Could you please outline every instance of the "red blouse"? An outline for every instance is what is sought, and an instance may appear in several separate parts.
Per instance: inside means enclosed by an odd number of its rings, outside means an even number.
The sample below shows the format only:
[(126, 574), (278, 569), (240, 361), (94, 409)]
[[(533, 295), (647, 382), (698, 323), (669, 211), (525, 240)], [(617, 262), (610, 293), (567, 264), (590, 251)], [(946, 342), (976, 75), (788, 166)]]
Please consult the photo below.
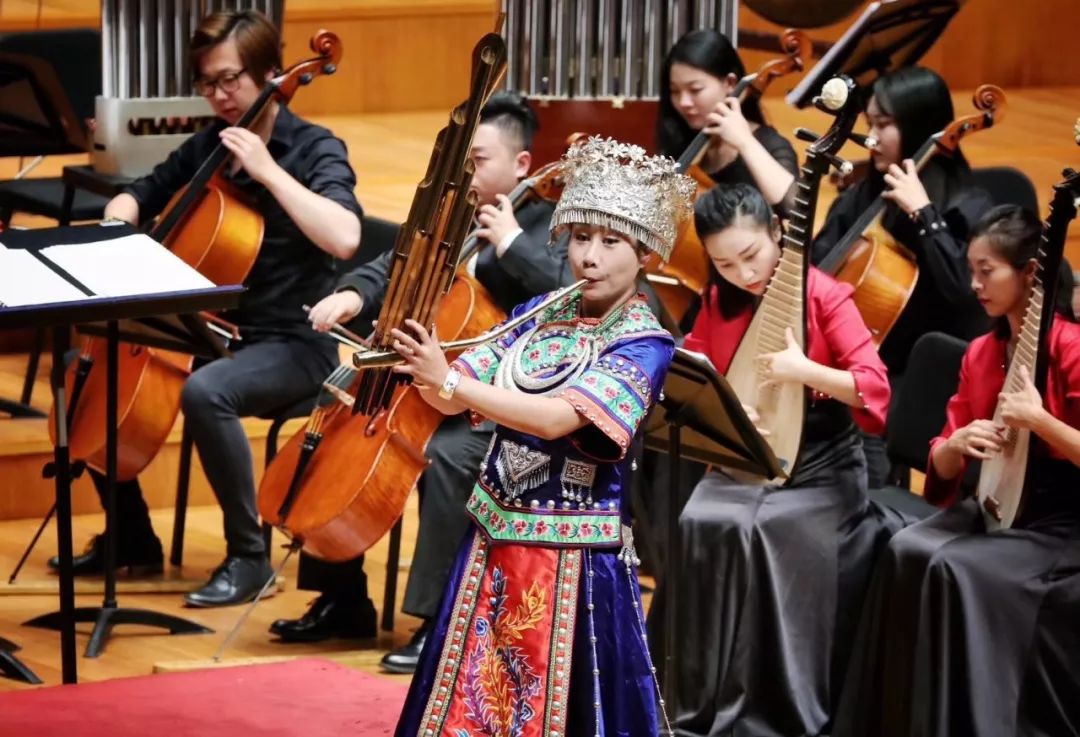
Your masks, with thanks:
[[(939, 436), (931, 440), (931, 452), (959, 429), (978, 419), (992, 419), (1005, 381), (1006, 343), (991, 332), (975, 339), (968, 347), (962, 361), (957, 392), (950, 398), (946, 410), (946, 423)], [(1045, 407), (1052, 415), (1073, 427), (1080, 428), (1080, 324), (1055, 318), (1050, 331), (1050, 365), (1043, 399)], [(938, 476), (931, 460), (928, 464), (924, 493), (926, 500), (939, 506), (947, 506), (957, 499), (963, 470), (954, 479), (944, 480)], [(1036, 438), (1041, 452), (1059, 460), (1064, 457)]]
[[(851, 297), (854, 289), (811, 267), (807, 281), (807, 356), (817, 363), (853, 373), (857, 391), (863, 402), (862, 408), (852, 408), (853, 419), (859, 427), (871, 434), (883, 434), (890, 397), (890, 389), (886, 369), (872, 342), (870, 334)], [(712, 286), (690, 334), (685, 337), (685, 349), (706, 354), (719, 372), (726, 373), (735, 352), (752, 319), (753, 310), (745, 310), (731, 320), (726, 320), (719, 311), (717, 289)], [(825, 394), (813, 391), (814, 399), (829, 399)]]

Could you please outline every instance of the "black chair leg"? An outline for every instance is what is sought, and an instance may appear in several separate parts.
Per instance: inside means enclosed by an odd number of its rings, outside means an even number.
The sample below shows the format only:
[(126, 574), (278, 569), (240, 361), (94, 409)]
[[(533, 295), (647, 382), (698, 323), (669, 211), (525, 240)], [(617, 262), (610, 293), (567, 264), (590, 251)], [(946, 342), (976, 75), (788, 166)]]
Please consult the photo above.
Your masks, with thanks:
[(286, 420), (282, 419), (274, 419), (267, 433), (265, 455), (265, 467), (268, 467), (276, 455), (278, 448), (278, 443), (280, 431)]
[(182, 565), (184, 538), (186, 523), (186, 512), (188, 504), (193, 441), (189, 434), (185, 421), (182, 431), (177, 491), (176, 495), (174, 521), (171, 545), (170, 560), (171, 565), (178, 567)]
[(395, 619), (397, 583), (400, 553), (402, 529), (402, 520), (400, 517), (390, 532), (386, 566), (383, 610), (381, 622), (381, 628), (387, 632), (393, 632)]
[[(280, 431), (286, 420), (281, 418), (276, 418), (272, 422), (267, 434), (266, 440), (265, 457), (265, 467), (269, 467), (277, 452)], [(272, 550), (271, 550), (273, 531), (273, 526), (264, 522), (262, 528), (265, 549), (267, 553), (267, 558), (272, 561)]]
[(61, 227), (70, 225), (72, 211), (75, 194), (75, 189), (72, 185), (68, 184), (64, 186), (64, 191), (58, 223)]

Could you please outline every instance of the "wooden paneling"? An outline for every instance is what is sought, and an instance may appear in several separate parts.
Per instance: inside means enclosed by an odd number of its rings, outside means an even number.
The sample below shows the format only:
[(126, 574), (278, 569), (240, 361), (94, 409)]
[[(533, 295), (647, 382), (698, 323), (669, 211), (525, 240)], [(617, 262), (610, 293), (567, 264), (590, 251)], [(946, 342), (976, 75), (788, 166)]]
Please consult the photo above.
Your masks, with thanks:
[(491, 0), (473, 0), (469, 2), (373, 2), (352, 2), (328, 15), (326, 0), (287, 3), (284, 29), (285, 59), (302, 58), (311, 35), (322, 26), (336, 33), (344, 43), (344, 57), (337, 74), (318, 81), (318, 90), (298, 92), (292, 107), (300, 113), (312, 115), (424, 110), (452, 107), (467, 97), (473, 46), (484, 34), (494, 29), (496, 3)]
[(59, 28), (98, 27), (100, 18), (100, 3), (96, 0), (1, 0), (0, 5), (0, 32), (33, 30), (39, 28)]
[[(954, 89), (973, 88), (988, 81), (1008, 89), (1019, 87), (1080, 84), (1080, 57), (1074, 53), (1077, 0), (1045, 0), (1019, 3), (1014, 0), (967, 0), (936, 44), (923, 59), (922, 64), (940, 72)], [(840, 37), (862, 12), (861, 7), (858, 12), (837, 24), (806, 31), (813, 39), (831, 41)], [(757, 15), (743, 4), (740, 10), (740, 28), (776, 32), (782, 29)], [(747, 51), (744, 58), (751, 70), (770, 57), (767, 53)], [(769, 92), (773, 95), (781, 95), (794, 84), (783, 80)]]
[[(309, 41), (314, 32), (324, 28), (335, 32), (344, 44), (344, 56), (337, 74), (319, 80), (308, 90), (300, 90), (293, 105), (300, 114), (315, 115), (422, 110), (453, 107), (467, 96), (473, 45), (486, 33), (494, 30), (498, 0), (289, 0), (286, 4), (283, 32), (285, 64), (310, 56)], [(37, 0), (0, 0), (0, 32), (62, 27), (99, 26), (100, 8), (97, 0), (42, 0), (40, 19)]]

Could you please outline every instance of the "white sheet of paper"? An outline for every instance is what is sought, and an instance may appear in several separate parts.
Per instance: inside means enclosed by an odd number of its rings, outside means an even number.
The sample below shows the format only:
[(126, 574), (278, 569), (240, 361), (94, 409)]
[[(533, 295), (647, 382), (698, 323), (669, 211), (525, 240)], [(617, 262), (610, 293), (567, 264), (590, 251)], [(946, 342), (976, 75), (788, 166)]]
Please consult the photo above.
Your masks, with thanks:
[(214, 284), (178, 258), (163, 246), (144, 234), (134, 234), (115, 239), (88, 244), (58, 245), (43, 249), (42, 254), (62, 268), (97, 295), (113, 297), (213, 288)]
[(21, 249), (7, 249), (0, 244), (0, 305), (11, 307), (72, 301), (89, 298), (85, 294), (48, 267), (28, 251)]

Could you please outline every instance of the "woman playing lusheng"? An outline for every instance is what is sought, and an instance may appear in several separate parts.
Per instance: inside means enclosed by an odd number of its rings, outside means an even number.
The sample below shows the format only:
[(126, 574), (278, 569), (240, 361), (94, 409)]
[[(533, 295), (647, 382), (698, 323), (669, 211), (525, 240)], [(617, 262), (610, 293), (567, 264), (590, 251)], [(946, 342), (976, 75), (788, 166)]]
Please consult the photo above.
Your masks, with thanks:
[[(963, 359), (958, 390), (948, 403), (945, 428), (932, 442), (925, 492), (927, 500), (949, 508), (895, 535), (875, 572), (834, 734), (855, 736), (872, 735), (1076, 735), (1080, 726), (1080, 685), (1075, 670), (1080, 661), (1080, 429), (1080, 330), (1071, 313), (1072, 277), (1066, 263), (1060, 272), (1055, 318), (1049, 333), (1049, 367), (1045, 397), (1041, 397), (1027, 375), (1023, 391), (1001, 394), (1032, 283), (1042, 227), (1035, 215), (1014, 205), (993, 208), (976, 227), (968, 252), (974, 292), (995, 327), (971, 343)], [(987, 459), (1000, 452), (1006, 426), (1032, 431), (1033, 453), (1027, 469), (1028, 489), (1024, 510), (1012, 529), (987, 534), (975, 498), (959, 501), (960, 482), (969, 459)], [(1002, 402), (1002, 425), (992, 421), (999, 396)]]
[(790, 143), (766, 123), (757, 99), (752, 98), (741, 104), (730, 96), (740, 78), (746, 75), (746, 70), (736, 50), (727, 37), (714, 30), (707, 29), (693, 31), (682, 36), (668, 53), (661, 72), (660, 111), (657, 127), (658, 148), (662, 154), (679, 157), (698, 132), (704, 130), (712, 139), (699, 165), (718, 184), (752, 183), (762, 191), (770, 204), (782, 209), (789, 202), (798, 169), (795, 153)]
[[(433, 734), (539, 735), (657, 735), (656, 687), (646, 648), (627, 507), (628, 448), (646, 412), (660, 392), (674, 346), (636, 291), (636, 276), (650, 250), (665, 258), (688, 211), (693, 182), (676, 173), (673, 160), (646, 157), (641, 149), (595, 138), (572, 148), (565, 158), (567, 185), (551, 221), (553, 229), (570, 229), (569, 259), (575, 276), (588, 281), (579, 295), (555, 305), (495, 341), (467, 352), (449, 366), (436, 341), (418, 323), (408, 323), (411, 334), (395, 330), (395, 347), (407, 362), (397, 370), (410, 375), (428, 402), (447, 414), (469, 411), (494, 420), (498, 426), (466, 509), (475, 524), (460, 549), (444, 599), (412, 684), (397, 732), (400, 737)], [(537, 303), (537, 298), (515, 308), (515, 315)]]
[[(852, 289), (811, 268), (806, 283), (806, 352), (801, 351), (788, 330), (788, 348), (760, 358), (766, 382), (799, 382), (809, 393), (801, 449), (792, 479), (784, 486), (747, 485), (716, 469), (709, 472), (694, 490), (681, 516), (684, 561), (680, 583), (680, 651), (678, 655), (676, 729), (678, 735), (817, 735), (828, 725), (875, 552), (886, 531), (866, 497), (866, 465), (857, 428), (880, 433), (890, 397), (886, 372), (851, 298)], [(725, 374), (781, 256), (781, 226), (763, 196), (750, 186), (716, 187), (695, 204), (696, 225), (714, 266), (713, 283), (685, 347), (706, 354), (719, 372)], [(653, 643), (664, 642), (653, 632)]]

